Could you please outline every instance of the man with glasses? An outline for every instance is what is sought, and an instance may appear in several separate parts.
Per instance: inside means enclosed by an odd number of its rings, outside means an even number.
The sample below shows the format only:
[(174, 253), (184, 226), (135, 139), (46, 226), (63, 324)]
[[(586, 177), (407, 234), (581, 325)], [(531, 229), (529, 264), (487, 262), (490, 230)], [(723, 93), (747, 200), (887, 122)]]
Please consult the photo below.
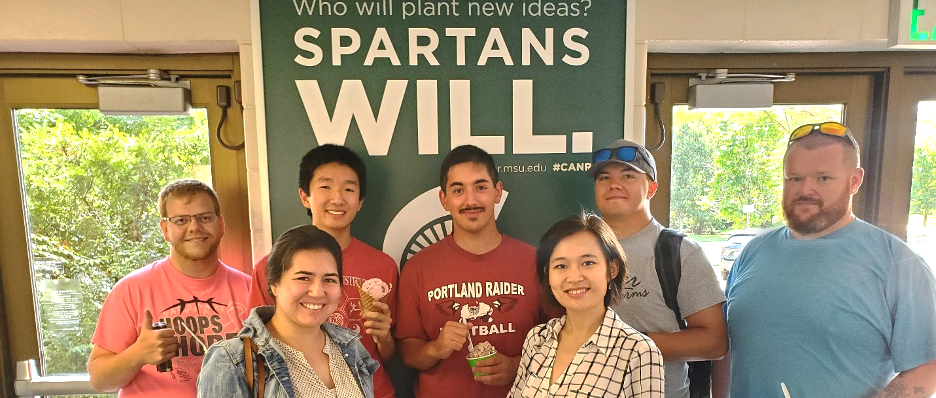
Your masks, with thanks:
[(787, 225), (753, 239), (734, 263), (727, 282), (727, 313), (731, 351), (723, 364), (731, 373), (720, 378), (731, 383), (731, 397), (872, 397), (928, 397), (936, 392), (936, 280), (924, 261), (898, 238), (859, 219), (852, 213), (852, 198), (862, 183), (864, 172), (859, 163), (859, 148), (850, 130), (837, 122), (804, 125), (792, 132), (783, 161), (783, 210)]
[(623, 298), (613, 308), (623, 321), (651, 337), (663, 354), (666, 378), (665, 393), (667, 397), (685, 398), (690, 396), (687, 361), (716, 359), (722, 357), (727, 349), (726, 329), (722, 305), (725, 299), (711, 265), (697, 243), (685, 237), (678, 246), (680, 276), (676, 294), (679, 311), (688, 327), (682, 330), (673, 310), (668, 307), (656, 268), (655, 248), (664, 228), (651, 215), (649, 203), (657, 190), (657, 173), (654, 159), (646, 148), (634, 142), (621, 139), (594, 153), (592, 165), (586, 173), (595, 180), (595, 198), (597, 206), (607, 224), (614, 229), (627, 256), (627, 270)]
[[(160, 228), (166, 241), (170, 244), (170, 256), (131, 272), (117, 283), (104, 302), (92, 341), (93, 346), (88, 363), (88, 370), (92, 387), (101, 391), (120, 391), (120, 397), (167, 397), (180, 398), (196, 396), (196, 381), (206, 348), (217, 341), (235, 337), (248, 314), (247, 297), (250, 281), (249, 276), (222, 263), (219, 258), (218, 246), (223, 235), (224, 223), (216, 193), (212, 188), (197, 180), (180, 180), (167, 184), (159, 194)], [(154, 328), (154, 323), (163, 323)]]

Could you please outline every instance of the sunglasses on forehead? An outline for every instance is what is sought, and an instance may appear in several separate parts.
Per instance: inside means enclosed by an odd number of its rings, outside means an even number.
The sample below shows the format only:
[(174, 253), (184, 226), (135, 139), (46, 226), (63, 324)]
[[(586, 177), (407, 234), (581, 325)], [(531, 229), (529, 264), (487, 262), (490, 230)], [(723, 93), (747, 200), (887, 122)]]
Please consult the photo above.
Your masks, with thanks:
[(616, 148), (609, 148), (598, 150), (593, 153), (593, 163), (597, 163), (603, 161), (611, 159), (615, 159), (626, 162), (632, 162), (637, 158), (638, 148), (633, 146), (624, 146)]
[(825, 122), (823, 123), (814, 123), (801, 126), (793, 130), (788, 141), (789, 144), (814, 132), (819, 132), (826, 135), (841, 137), (847, 137), (856, 148), (857, 146), (857, 142), (849, 129), (843, 124), (835, 122)]

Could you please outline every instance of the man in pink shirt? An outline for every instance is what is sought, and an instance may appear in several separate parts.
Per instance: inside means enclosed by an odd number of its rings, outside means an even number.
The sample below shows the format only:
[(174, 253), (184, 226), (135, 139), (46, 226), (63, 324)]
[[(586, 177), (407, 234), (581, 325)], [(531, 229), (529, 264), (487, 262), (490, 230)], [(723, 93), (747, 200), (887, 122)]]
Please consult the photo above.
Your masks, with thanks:
[[(225, 228), (217, 196), (212, 188), (197, 180), (178, 180), (165, 186), (159, 196), (160, 227), (166, 241), (170, 243), (170, 256), (132, 272), (119, 281), (105, 300), (92, 340), (93, 346), (87, 366), (92, 387), (102, 391), (119, 391), (120, 397), (162, 397), (183, 398), (196, 396), (196, 381), (206, 348), (215, 342), (236, 336), (248, 314), (247, 297), (250, 281), (249, 276), (220, 262), (218, 248)], [(152, 324), (164, 321), (165, 329), (154, 330)]]

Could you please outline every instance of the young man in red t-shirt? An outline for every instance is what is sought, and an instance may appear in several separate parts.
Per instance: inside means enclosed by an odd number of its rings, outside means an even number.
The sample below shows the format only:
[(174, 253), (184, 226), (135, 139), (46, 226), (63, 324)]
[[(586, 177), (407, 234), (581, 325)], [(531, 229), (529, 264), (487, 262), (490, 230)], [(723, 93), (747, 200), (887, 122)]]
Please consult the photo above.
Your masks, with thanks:
[[(401, 275), (399, 305), (395, 335), (399, 341), (401, 357), (406, 364), (420, 371), (416, 391), (416, 397), (431, 397), (443, 394), (448, 398), (506, 396), (516, 375), (524, 339), (531, 328), (541, 322), (539, 291), (535, 275), (535, 248), (501, 233), (496, 228), (494, 207), (501, 199), (503, 188), (491, 156), (478, 147), (466, 145), (453, 149), (443, 161), (440, 176), (440, 201), (452, 217), (453, 233), (417, 253), (406, 262)], [(469, 341), (475, 345), (488, 341), (498, 351), (495, 356), (478, 362), (473, 375), (467, 360)]]
[[(311, 224), (333, 236), (342, 248), (343, 277), (344, 287), (338, 308), (328, 321), (355, 330), (364, 337), (360, 340), (370, 354), (381, 365), (374, 374), (374, 398), (395, 398), (395, 391), (384, 365), (396, 352), (396, 344), (391, 334), (392, 316), (396, 309), (396, 292), (398, 280), (398, 269), (395, 262), (386, 254), (353, 237), (351, 233), (351, 224), (357, 213), (362, 207), (366, 191), (366, 168), (361, 158), (347, 147), (329, 144), (310, 149), (301, 161), (299, 176), (299, 197), (311, 218)], [(266, 275), (267, 257), (265, 256), (254, 267), (249, 302), (251, 307), (275, 304), (268, 287)], [(392, 287), (386, 302), (375, 302), (373, 312), (363, 309), (357, 285), (370, 278), (379, 278)]]

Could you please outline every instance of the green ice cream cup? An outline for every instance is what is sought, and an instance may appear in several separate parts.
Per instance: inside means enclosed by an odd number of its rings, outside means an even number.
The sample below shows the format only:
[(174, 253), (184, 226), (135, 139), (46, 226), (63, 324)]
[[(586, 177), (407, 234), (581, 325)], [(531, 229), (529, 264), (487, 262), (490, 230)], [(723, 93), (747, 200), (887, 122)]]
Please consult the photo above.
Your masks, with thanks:
[[(493, 357), (497, 353), (495, 352), (488, 355), (474, 358), (470, 357), (470, 353), (466, 358), (468, 361), (470, 368), (473, 370), (476, 365), (479, 361)], [(471, 372), (475, 375), (484, 376), (488, 374), (481, 373), (477, 373), (473, 371)]]

